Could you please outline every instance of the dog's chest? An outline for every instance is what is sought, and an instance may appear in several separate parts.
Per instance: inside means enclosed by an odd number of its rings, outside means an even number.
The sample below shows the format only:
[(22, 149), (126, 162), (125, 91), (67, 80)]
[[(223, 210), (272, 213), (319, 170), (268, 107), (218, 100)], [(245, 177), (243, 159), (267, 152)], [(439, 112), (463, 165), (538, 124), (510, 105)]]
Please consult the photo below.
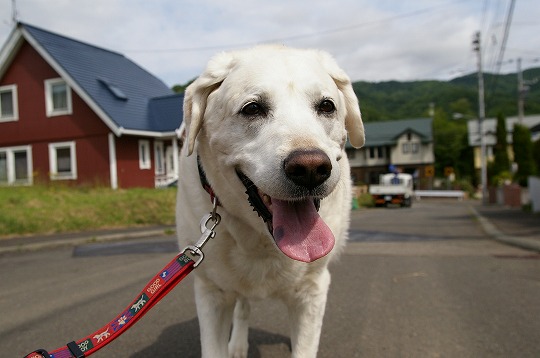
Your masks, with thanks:
[(222, 237), (222, 241), (216, 244), (212, 262), (206, 262), (205, 268), (206, 276), (224, 291), (235, 291), (248, 298), (263, 298), (281, 295), (285, 292), (293, 289), (305, 281), (306, 276), (310, 275), (318, 264), (307, 264), (298, 262), (285, 257), (272, 243), (262, 244), (256, 251), (252, 246), (248, 251), (238, 247), (235, 243)]

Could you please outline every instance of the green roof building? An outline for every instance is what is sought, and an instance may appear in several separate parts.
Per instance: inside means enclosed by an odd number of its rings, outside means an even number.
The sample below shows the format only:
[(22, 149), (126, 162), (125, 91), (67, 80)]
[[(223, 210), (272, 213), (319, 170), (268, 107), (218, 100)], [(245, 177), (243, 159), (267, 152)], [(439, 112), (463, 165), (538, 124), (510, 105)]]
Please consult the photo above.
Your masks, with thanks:
[(433, 172), (434, 156), (432, 122), (432, 118), (418, 118), (368, 123), (364, 123), (366, 136), (366, 145), (360, 149), (355, 149), (348, 143), (347, 150), (354, 182), (359, 183), (373, 184), (378, 183), (379, 175), (390, 172), (392, 169), (401, 172), (413, 174), (417, 188), (425, 188)]

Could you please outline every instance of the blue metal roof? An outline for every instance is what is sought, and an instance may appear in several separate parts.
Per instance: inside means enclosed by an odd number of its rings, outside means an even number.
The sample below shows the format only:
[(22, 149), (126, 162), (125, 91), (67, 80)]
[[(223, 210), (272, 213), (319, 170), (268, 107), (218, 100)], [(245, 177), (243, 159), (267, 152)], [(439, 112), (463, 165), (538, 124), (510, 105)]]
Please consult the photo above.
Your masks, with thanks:
[(29, 34), (87, 95), (114, 123), (116, 127), (122, 130), (150, 132), (171, 132), (180, 127), (182, 120), (182, 107), (183, 95), (177, 95), (159, 79), (136, 64), (121, 54), (91, 45), (26, 24), (20, 22), (19, 26)]
[[(159, 97), (155, 97), (150, 100), (148, 108), (148, 119), (154, 129), (158, 131), (170, 131), (170, 128), (178, 129), (181, 122), (182, 118), (182, 110), (184, 94), (173, 94), (167, 96)], [(179, 116), (180, 122), (178, 119)]]
[[(364, 123), (364, 125), (366, 140), (365, 147), (396, 145), (398, 137), (407, 132), (413, 132), (419, 135), (424, 143), (433, 141), (432, 126), (432, 118), (417, 118), (415, 119), (407, 119)], [(352, 147), (348, 141), (347, 147)]]

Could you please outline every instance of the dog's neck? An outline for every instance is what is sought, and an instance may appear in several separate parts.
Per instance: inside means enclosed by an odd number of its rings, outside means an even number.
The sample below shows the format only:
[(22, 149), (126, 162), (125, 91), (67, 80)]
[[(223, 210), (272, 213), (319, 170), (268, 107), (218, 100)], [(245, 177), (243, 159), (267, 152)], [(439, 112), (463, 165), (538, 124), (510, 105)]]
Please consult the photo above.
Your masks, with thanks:
[(215, 198), (217, 201), (217, 205), (221, 207), (221, 204), (214, 191), (207, 179), (206, 175), (203, 168), (202, 167), (199, 154), (198, 156), (197, 154), (197, 164), (200, 181), (203, 188), (210, 196), (211, 202), (213, 203)]

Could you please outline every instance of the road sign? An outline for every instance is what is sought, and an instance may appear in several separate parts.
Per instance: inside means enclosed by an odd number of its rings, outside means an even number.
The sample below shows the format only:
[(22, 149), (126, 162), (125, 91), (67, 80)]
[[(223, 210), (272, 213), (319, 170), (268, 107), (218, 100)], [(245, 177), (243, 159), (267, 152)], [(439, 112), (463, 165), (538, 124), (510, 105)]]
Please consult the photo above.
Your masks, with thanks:
[(433, 177), (434, 175), (434, 167), (433, 165), (429, 165), (425, 167), (425, 176), (428, 177)]

